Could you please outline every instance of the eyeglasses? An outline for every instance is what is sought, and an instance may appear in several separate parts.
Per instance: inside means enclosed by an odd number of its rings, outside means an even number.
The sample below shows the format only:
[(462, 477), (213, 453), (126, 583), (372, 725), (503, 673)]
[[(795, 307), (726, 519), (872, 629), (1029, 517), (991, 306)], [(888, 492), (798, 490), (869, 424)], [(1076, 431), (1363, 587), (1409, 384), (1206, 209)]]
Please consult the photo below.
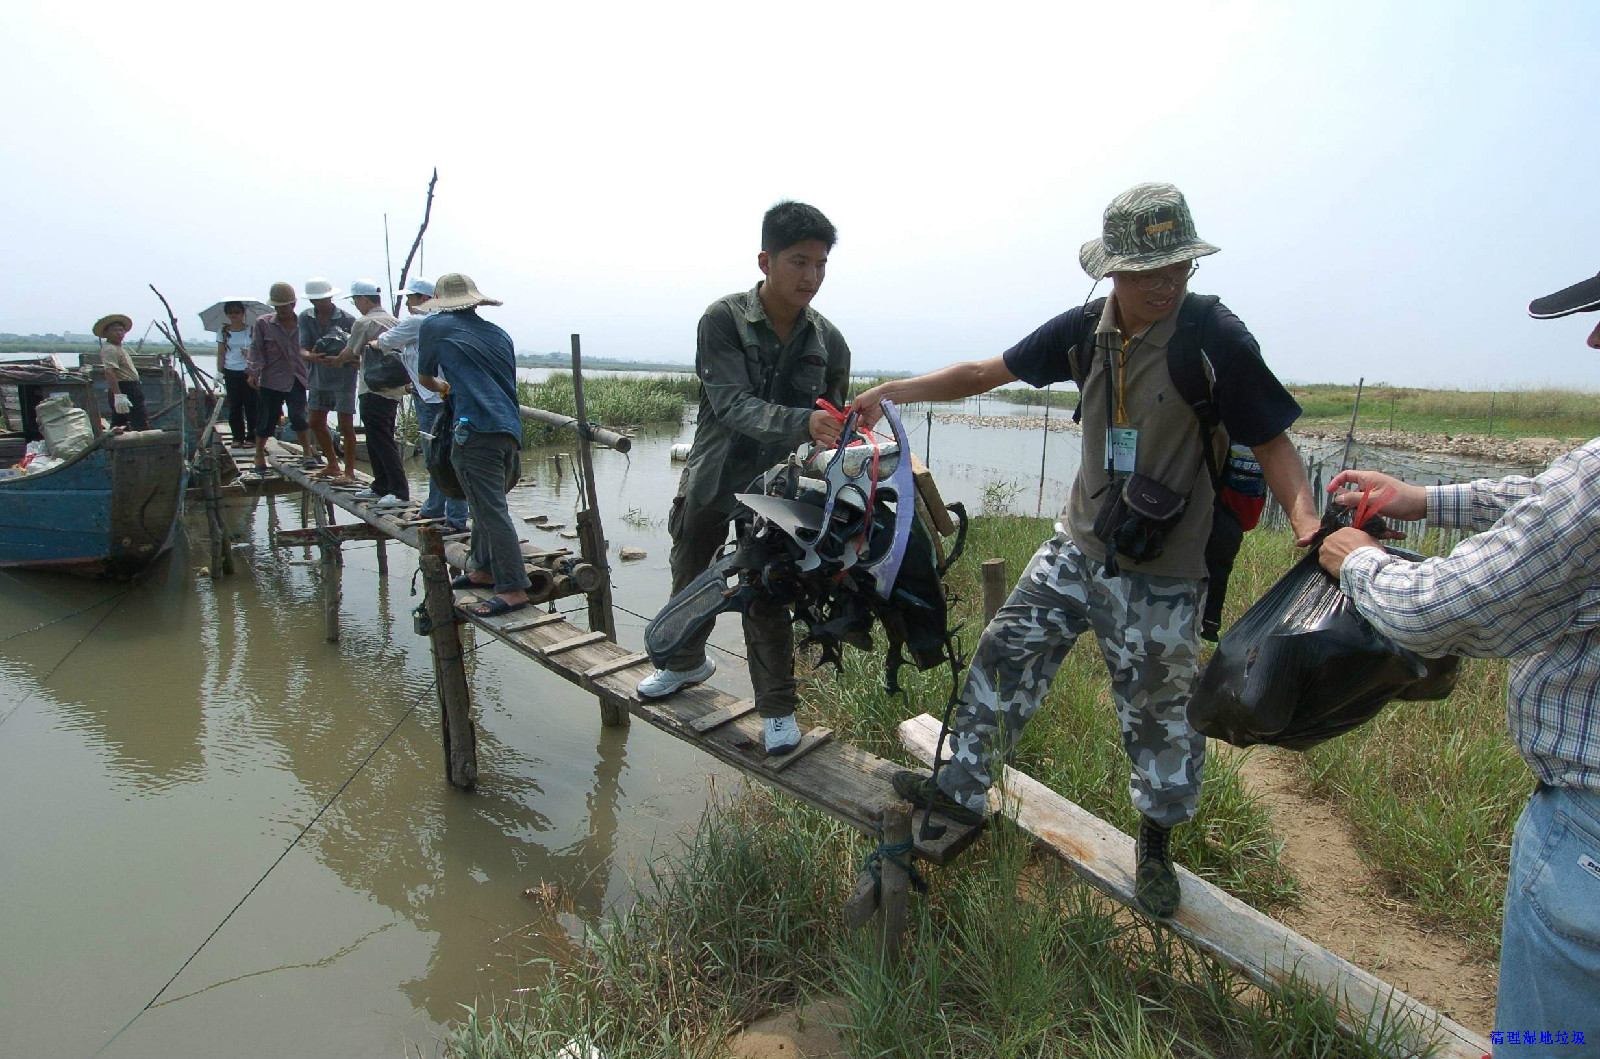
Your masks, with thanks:
[(1158, 290), (1165, 286), (1170, 285), (1175, 288), (1182, 286), (1197, 270), (1199, 266), (1198, 261), (1190, 261), (1146, 272), (1135, 273), (1130, 277), (1136, 288), (1142, 291), (1151, 292)]

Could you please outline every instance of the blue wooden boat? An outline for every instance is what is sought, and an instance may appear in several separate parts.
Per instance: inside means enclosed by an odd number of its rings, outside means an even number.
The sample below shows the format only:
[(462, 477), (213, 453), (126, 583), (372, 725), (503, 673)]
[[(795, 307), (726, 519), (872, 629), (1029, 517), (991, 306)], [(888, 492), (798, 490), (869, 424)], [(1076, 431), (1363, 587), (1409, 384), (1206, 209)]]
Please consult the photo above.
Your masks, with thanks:
[[(44, 394), (66, 393), (88, 413), (97, 435), (89, 448), (71, 460), (44, 471), (0, 478), (0, 567), (45, 568), (124, 579), (138, 575), (171, 545), (181, 515), (188, 473), (185, 416), (180, 406), (175, 417), (166, 414), (166, 405), (149, 401), (153, 429), (143, 431), (101, 430), (92, 372), (20, 369), (0, 363), (0, 386), (6, 389), (7, 418), (14, 429), (0, 436), (0, 452), (18, 450), (30, 433), (27, 410)], [(169, 367), (140, 370), (153, 384), (145, 388), (165, 396), (182, 390)]]

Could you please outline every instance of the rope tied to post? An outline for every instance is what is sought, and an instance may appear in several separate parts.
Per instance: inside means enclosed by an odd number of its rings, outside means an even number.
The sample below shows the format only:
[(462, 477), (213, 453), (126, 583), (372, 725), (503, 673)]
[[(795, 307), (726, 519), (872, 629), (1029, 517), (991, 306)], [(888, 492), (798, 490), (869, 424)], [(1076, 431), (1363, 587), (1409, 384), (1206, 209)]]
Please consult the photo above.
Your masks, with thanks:
[(910, 855), (914, 845), (913, 839), (898, 843), (885, 843), (881, 824), (878, 828), (878, 845), (865, 859), (863, 870), (871, 874), (874, 881), (874, 895), (881, 899), (881, 865), (885, 859), (904, 870), (913, 888), (917, 893), (926, 893), (928, 889), (927, 883), (915, 867)]

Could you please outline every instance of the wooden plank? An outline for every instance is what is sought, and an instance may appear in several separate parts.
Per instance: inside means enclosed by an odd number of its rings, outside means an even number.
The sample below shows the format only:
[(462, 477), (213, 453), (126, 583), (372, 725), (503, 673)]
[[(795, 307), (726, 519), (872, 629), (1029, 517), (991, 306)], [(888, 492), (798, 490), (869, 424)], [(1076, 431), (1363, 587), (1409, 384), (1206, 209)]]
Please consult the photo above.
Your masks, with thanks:
[(582, 679), (586, 682), (616, 673), (649, 661), (648, 653), (630, 653), (623, 656), (592, 667), (582, 673)]
[(930, 471), (913, 452), (911, 459), (914, 484), (919, 495), (926, 507), (929, 519), (940, 536), (951, 536), (955, 534), (957, 527), (952, 519)]
[(830, 741), (833, 734), (832, 728), (816, 728), (806, 733), (794, 749), (786, 754), (768, 757), (766, 767), (772, 771), (783, 771), (812, 751)]
[[(1373, 1028), (1394, 1024), (1396, 1015), (1410, 1027), (1402, 1056), (1436, 1042), (1439, 1056), (1451, 1059), (1479, 1059), (1491, 1051), (1488, 1041), (1179, 866), (1183, 898), (1177, 916), (1162, 922), (1196, 946), (1235, 969), (1258, 986), (1272, 987), (1294, 978), (1324, 993), (1338, 1006), (1341, 1025), (1358, 1035), (1369, 1022)], [(1025, 774), (1007, 766), (1001, 783), (989, 793), (991, 810), (1008, 816), (1093, 886), (1122, 903), (1133, 907), (1135, 840)], [(932, 762), (940, 726), (938, 718), (923, 714), (900, 724), (901, 743), (925, 762)]]
[(756, 702), (752, 699), (743, 699), (728, 705), (711, 711), (690, 721), (691, 728), (697, 733), (703, 735), (724, 724), (743, 716), (756, 709)]
[(549, 645), (541, 649), (543, 654), (547, 658), (581, 647), (607, 639), (604, 632), (595, 631), (581, 634)]
[(547, 613), (533, 618), (510, 622), (498, 627), (496, 631), (507, 634), (525, 631), (565, 621), (564, 615)]

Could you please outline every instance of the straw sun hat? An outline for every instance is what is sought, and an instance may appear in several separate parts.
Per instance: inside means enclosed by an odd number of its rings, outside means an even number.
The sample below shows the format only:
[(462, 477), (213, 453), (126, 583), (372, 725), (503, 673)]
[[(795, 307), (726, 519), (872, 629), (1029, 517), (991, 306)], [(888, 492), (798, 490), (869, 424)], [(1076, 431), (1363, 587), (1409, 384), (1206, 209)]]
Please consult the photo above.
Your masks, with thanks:
[(503, 302), (487, 297), (480, 293), (471, 278), (464, 274), (450, 273), (439, 277), (434, 286), (434, 297), (422, 306), (431, 311), (457, 311), (481, 305), (500, 306)]
[(96, 321), (91, 330), (92, 334), (98, 338), (106, 338), (105, 329), (115, 323), (120, 323), (126, 332), (132, 328), (131, 318), (123, 314), (114, 313), (105, 316)]

